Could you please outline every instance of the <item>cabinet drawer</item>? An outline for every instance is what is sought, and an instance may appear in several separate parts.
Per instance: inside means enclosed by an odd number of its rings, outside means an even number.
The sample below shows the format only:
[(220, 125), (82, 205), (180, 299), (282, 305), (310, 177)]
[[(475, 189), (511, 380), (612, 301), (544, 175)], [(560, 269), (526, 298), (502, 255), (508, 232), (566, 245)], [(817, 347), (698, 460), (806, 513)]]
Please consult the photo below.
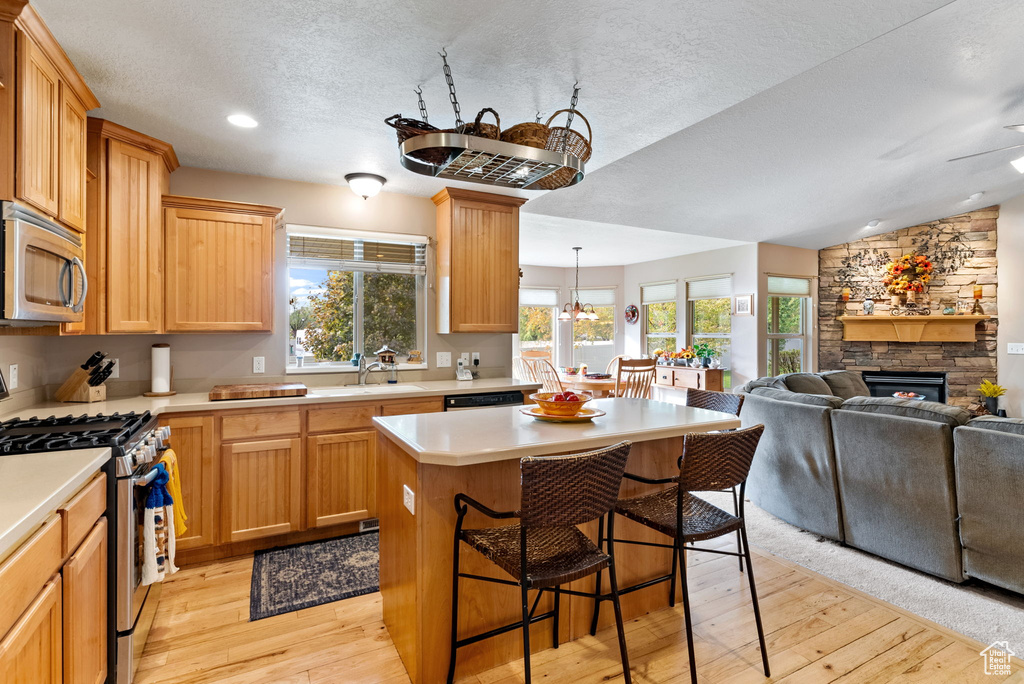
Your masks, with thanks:
[(382, 406), (381, 416), (387, 416), (405, 415), (414, 414), (441, 412), (443, 409), (443, 399), (439, 397), (404, 401), (385, 402)]
[(62, 539), (60, 517), (56, 515), (47, 520), (39, 531), (26, 542), (10, 557), (0, 565), (0, 635), (6, 634), (41, 590), (44, 585), (59, 569), (63, 558), (61, 551)]
[(222, 416), (221, 422), (221, 439), (225, 441), (297, 434), (300, 432), (300, 419), (298, 410), (283, 411)]
[(674, 382), (673, 378), (674, 374), (672, 369), (667, 368), (657, 367), (655, 382), (659, 385), (664, 385), (671, 386)]
[(62, 520), (62, 557), (67, 557), (81, 542), (89, 532), (98, 519), (102, 516), (106, 508), (106, 477), (105, 473), (100, 473), (66, 504), (58, 510)]
[(373, 428), (372, 418), (381, 414), (379, 405), (373, 404), (363, 404), (352, 406), (337, 406), (326, 408), (316, 408), (308, 410), (307, 430), (311, 433), (318, 432), (331, 432)]
[(693, 370), (676, 370), (673, 372), (674, 376), (673, 387), (686, 388), (702, 389), (702, 375), (701, 371)]

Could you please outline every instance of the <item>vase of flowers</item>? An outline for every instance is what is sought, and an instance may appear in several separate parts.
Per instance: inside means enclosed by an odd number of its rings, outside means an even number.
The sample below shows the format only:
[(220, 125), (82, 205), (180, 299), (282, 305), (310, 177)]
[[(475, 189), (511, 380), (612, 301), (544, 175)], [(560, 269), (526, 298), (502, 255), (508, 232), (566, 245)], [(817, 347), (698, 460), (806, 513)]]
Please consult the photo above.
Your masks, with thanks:
[(996, 415), (998, 411), (998, 398), (1006, 393), (1005, 388), (986, 379), (979, 387), (978, 390), (984, 400), (986, 408), (991, 415)]
[(934, 267), (930, 259), (925, 255), (911, 253), (902, 256), (886, 264), (882, 282), (891, 296), (891, 302), (893, 306), (899, 306), (903, 298), (911, 302), (916, 302), (917, 296), (924, 291), (931, 278)]

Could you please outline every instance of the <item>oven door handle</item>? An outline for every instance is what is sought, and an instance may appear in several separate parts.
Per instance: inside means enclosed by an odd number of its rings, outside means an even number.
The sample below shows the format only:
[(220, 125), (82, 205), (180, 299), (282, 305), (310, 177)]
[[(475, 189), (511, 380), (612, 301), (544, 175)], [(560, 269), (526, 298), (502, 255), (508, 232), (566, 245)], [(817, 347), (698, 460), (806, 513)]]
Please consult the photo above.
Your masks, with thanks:
[[(77, 257), (72, 257), (71, 265), (78, 268), (82, 278), (82, 289), (78, 301), (71, 307), (73, 312), (78, 313), (82, 312), (88, 289), (88, 285), (85, 267), (82, 261)], [(70, 276), (69, 301), (73, 295), (74, 277)]]
[(159, 473), (159, 468), (153, 467), (145, 475), (137, 476), (130, 479), (134, 487), (140, 487), (149, 486)]

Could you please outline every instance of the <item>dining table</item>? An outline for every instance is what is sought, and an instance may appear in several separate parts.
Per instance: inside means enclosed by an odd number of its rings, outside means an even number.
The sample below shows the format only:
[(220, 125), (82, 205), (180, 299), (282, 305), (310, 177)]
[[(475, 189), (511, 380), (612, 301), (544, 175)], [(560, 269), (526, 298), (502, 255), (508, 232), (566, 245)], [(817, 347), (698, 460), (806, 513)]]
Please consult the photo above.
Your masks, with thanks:
[(558, 377), (563, 387), (574, 390), (585, 391), (593, 394), (595, 398), (607, 397), (615, 395), (616, 378), (612, 377), (603, 379), (591, 378), (575, 374), (571, 375), (562, 373), (558, 373)]

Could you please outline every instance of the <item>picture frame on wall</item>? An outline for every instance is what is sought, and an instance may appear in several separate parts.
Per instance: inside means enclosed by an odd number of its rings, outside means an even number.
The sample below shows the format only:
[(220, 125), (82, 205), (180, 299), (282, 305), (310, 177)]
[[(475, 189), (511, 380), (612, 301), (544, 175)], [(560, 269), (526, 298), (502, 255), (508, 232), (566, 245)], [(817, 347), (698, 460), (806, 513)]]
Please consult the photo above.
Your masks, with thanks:
[(754, 294), (742, 294), (733, 296), (733, 310), (732, 315), (737, 316), (753, 316), (753, 304)]

